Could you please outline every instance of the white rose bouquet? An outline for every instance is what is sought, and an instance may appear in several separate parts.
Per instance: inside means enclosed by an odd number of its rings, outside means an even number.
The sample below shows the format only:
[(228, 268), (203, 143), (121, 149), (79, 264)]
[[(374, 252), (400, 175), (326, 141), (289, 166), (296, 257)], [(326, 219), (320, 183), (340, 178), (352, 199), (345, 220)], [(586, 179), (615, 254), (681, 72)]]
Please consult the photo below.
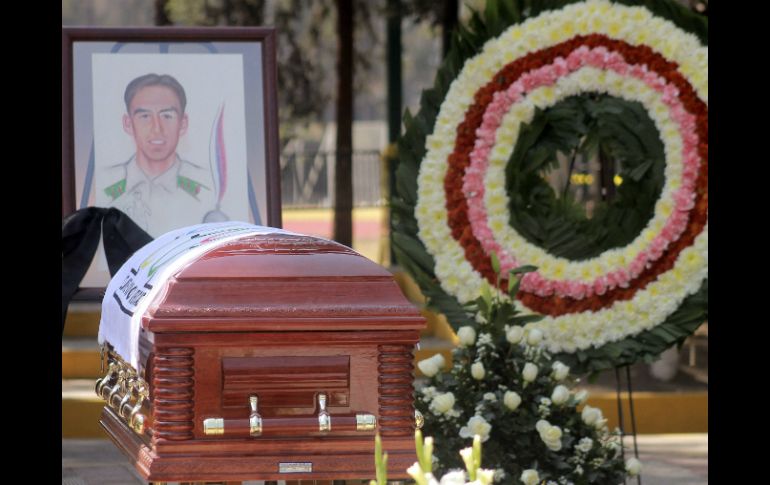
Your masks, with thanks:
[[(465, 306), (474, 327), (463, 327), (461, 346), (453, 350), (453, 364), (449, 373), (428, 372), (428, 382), (417, 390), (416, 407), (425, 417), (423, 432), (442, 445), (434, 451), (437, 459), (432, 465), (436, 476), (464, 466), (464, 458), (455, 451), (467, 447), (471, 438), (475, 436), (484, 443), (485, 469), (494, 470), (494, 482), (506, 484), (623, 484), (625, 476), (640, 469), (636, 462), (628, 466), (622, 459), (618, 436), (609, 432), (599, 409), (584, 405), (585, 391), (575, 394), (571, 389), (576, 380), (569, 375), (569, 367), (552, 359), (546, 350), (547, 335), (530, 327), (540, 316), (518, 314), (513, 302), (518, 286), (518, 276), (534, 268), (518, 268), (510, 274), (510, 295), (495, 298), (487, 287), (481, 297)], [(419, 366), (432, 371), (445, 362), (430, 362)], [(485, 481), (489, 472), (480, 481)]]

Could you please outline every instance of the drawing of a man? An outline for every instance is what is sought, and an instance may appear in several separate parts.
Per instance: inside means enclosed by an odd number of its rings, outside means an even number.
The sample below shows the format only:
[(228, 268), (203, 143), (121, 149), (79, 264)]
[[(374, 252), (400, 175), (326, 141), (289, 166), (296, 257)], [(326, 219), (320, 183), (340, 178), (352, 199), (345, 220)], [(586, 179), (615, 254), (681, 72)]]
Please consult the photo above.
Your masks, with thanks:
[(156, 237), (172, 228), (195, 224), (203, 222), (205, 215), (216, 206), (215, 197), (209, 169), (182, 158), (177, 154), (177, 145), (188, 129), (188, 116), (185, 111), (187, 100), (183, 87), (173, 76), (162, 74), (147, 74), (136, 78), (127, 85), (124, 96), (126, 111), (122, 119), (123, 130), (132, 137), (136, 147), (135, 153), (126, 161), (107, 167), (105, 174), (108, 184), (103, 190), (110, 200), (110, 205), (122, 210), (151, 235)]

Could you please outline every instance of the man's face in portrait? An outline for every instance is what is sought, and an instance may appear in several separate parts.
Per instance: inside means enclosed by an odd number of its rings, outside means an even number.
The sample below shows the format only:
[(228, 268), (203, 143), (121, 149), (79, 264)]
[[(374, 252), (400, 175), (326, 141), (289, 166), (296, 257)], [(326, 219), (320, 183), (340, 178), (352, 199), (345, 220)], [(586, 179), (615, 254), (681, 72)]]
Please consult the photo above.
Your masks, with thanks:
[(186, 133), (188, 125), (187, 115), (183, 113), (179, 99), (173, 90), (164, 86), (148, 86), (139, 90), (130, 102), (129, 111), (123, 118), (123, 126), (125, 131), (134, 138), (137, 149), (137, 157), (141, 156), (150, 162), (162, 162), (167, 160), (175, 154), (179, 138)]

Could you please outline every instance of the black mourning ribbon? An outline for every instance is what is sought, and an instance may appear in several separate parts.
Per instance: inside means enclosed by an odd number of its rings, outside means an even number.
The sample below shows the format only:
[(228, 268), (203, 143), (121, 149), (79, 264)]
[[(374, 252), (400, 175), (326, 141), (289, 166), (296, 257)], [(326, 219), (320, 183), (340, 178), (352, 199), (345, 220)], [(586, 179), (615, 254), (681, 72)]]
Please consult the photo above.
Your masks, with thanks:
[(103, 232), (104, 248), (111, 276), (113, 276), (135, 251), (152, 241), (152, 237), (143, 230), (124, 213), (114, 208), (88, 207), (77, 211), (63, 218), (62, 223), (62, 334), (63, 332), (68, 306), (74, 294), (77, 290), (94, 257)]

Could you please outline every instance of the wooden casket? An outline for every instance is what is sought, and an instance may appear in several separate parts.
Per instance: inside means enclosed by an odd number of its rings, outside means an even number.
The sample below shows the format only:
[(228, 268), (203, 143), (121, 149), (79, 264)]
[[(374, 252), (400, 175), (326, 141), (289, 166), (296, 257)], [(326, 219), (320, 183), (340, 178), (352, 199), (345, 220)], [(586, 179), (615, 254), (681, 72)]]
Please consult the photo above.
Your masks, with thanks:
[[(363, 479), (374, 478), (374, 436), (378, 431), (389, 456), (389, 477), (406, 478), (405, 470), (415, 461), (414, 430), (420, 418), (413, 407), (413, 352), (425, 321), (417, 309), (404, 298), (390, 273), (347, 247), (323, 239), (285, 233), (240, 235), (195, 256), (153, 289), (152, 298), (137, 315), (136, 350), (133, 360), (117, 352), (107, 336), (102, 352), (106, 375), (96, 383), (96, 391), (106, 402), (100, 422), (109, 437), (133, 461), (139, 473), (149, 481), (225, 481), (248, 480)], [(123, 267), (133, 274), (146, 268), (133, 258)], [(111, 297), (112, 282), (105, 295), (101, 326), (105, 326), (105, 308)], [(126, 290), (130, 276), (116, 287), (134, 296), (139, 289)]]

